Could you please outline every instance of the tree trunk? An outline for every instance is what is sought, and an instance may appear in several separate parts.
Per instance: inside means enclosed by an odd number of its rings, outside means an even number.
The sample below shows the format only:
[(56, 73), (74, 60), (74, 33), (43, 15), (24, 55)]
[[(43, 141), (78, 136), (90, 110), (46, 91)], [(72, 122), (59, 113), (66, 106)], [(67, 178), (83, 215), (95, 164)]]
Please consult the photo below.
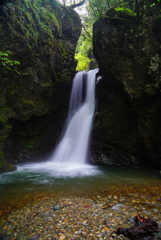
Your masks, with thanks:
[(143, 18), (144, 12), (144, 0), (142, 0), (142, 9), (141, 20)]
[(137, 19), (139, 20), (140, 19), (139, 12), (138, 0), (135, 0), (135, 11), (137, 14)]

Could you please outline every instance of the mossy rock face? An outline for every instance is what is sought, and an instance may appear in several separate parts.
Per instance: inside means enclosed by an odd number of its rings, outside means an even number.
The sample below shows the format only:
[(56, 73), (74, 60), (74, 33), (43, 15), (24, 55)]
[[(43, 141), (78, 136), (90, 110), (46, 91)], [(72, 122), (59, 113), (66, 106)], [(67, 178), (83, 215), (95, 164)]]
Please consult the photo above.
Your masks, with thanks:
[(155, 168), (161, 166), (161, 151), (160, 147), (161, 141), (161, 128), (159, 123), (161, 115), (161, 96), (160, 92), (161, 86), (160, 81), (161, 77), (159, 43), (151, 27), (146, 23), (132, 19), (130, 20), (128, 16), (123, 18), (114, 17), (117, 11), (111, 9), (94, 24), (93, 31), (94, 36), (93, 41), (94, 55), (97, 60), (100, 70), (100, 72), (103, 77), (97, 85), (98, 108), (95, 119), (95, 124), (94, 137), (101, 146), (103, 152), (107, 157), (112, 159), (120, 165), (143, 165)]
[[(81, 31), (81, 22), (77, 13), (69, 7), (65, 8), (53, 0), (41, 1), (16, 0), (0, 7), (0, 51), (5, 52), (9, 51), (9, 60), (18, 60), (21, 64), (17, 66), (18, 74), (14, 70), (14, 65), (10, 70), (5, 67), (0, 59), (0, 93), (0, 150), (4, 149), (4, 156), (7, 161), (18, 162), (39, 157), (43, 158), (46, 153), (54, 147), (57, 137), (57, 132), (62, 126), (62, 120), (67, 111), (72, 80), (75, 72), (76, 64), (74, 57), (76, 45)], [(39, 141), (45, 137), (45, 142)], [(51, 132), (48, 130), (51, 125)]]
[(17, 167), (10, 163), (5, 163), (4, 165), (0, 167), (0, 173), (2, 173), (14, 171), (18, 168)]
[(153, 23), (153, 24), (152, 28), (155, 34), (155, 35), (157, 38), (159, 42), (159, 47), (161, 50), (161, 17), (159, 16), (157, 17), (156, 17)]
[(5, 161), (4, 160), (4, 156), (3, 151), (0, 151), (0, 168), (4, 165)]
[(10, 163), (6, 163), (4, 159), (4, 156), (3, 151), (0, 151), (0, 173), (8, 172), (9, 171), (13, 171), (17, 169), (15, 165), (14, 167), (14, 165)]
[(115, 18), (126, 19), (135, 20), (136, 18), (136, 13), (135, 13), (129, 9), (128, 8), (126, 9), (122, 8), (118, 8), (114, 9), (115, 8), (109, 8), (111, 9), (107, 10), (106, 14), (104, 15), (110, 18)]
[[(151, 29), (148, 24), (141, 23), (137, 21), (134, 23), (128, 20), (123, 20), (125, 21), (119, 24), (119, 19), (110, 19), (106, 17), (102, 18), (94, 24), (94, 54), (97, 59), (106, 70), (110, 74), (120, 82), (131, 99), (135, 98), (139, 98), (146, 89), (146, 83), (151, 85), (150, 89), (153, 88), (155, 92), (155, 83), (159, 82), (160, 77), (159, 68), (159, 50), (158, 43)], [(153, 82), (154, 86), (152, 87)]]

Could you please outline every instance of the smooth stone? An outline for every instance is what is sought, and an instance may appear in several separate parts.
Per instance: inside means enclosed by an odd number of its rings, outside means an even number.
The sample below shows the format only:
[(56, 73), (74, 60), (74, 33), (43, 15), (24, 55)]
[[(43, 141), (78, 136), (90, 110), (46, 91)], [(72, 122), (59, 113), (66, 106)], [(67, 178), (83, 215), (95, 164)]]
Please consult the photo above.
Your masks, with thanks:
[(112, 209), (118, 211), (116, 210), (120, 210), (120, 208), (124, 208), (126, 206), (123, 204), (118, 204), (114, 206), (113, 205)]
[(82, 232), (82, 235), (86, 237), (88, 236), (88, 233), (86, 232)]
[(55, 210), (60, 210), (60, 207), (58, 206), (56, 206), (52, 209)]
[(132, 223), (135, 223), (134, 218), (133, 217), (126, 219)]
[(31, 239), (34, 240), (36, 240), (40, 237), (36, 236), (35, 236)]
[(64, 234), (61, 234), (59, 238), (59, 240), (62, 240), (66, 238)]
[(159, 212), (159, 210), (157, 209), (153, 209), (154, 212)]

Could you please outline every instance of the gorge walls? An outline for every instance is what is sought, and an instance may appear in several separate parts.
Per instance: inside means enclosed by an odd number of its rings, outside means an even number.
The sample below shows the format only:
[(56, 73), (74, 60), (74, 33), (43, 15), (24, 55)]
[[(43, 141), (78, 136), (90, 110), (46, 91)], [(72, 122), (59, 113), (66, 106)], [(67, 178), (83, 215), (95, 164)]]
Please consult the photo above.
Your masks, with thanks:
[(161, 28), (160, 7), (158, 13), (150, 24), (144, 21), (136, 20), (136, 16), (132, 15), (125, 11), (121, 11), (113, 9), (109, 9), (105, 15), (101, 16), (99, 20), (95, 22), (93, 29), (93, 41), (94, 55), (96, 58), (100, 69), (100, 73), (103, 77), (97, 85), (98, 108), (96, 113), (94, 129), (94, 140), (97, 144), (98, 152), (100, 154), (99, 161), (101, 163), (114, 165), (142, 165), (155, 168), (160, 168), (161, 164), (161, 76), (160, 59), (161, 37)]
[[(47, 153), (51, 152), (58, 138), (58, 132), (61, 128), (67, 112), (72, 79), (75, 73), (76, 63), (74, 59), (75, 49), (81, 30), (81, 22), (77, 13), (69, 7), (60, 6), (55, 0), (21, 1), (16, 0), (14, 3), (7, 3), (0, 7), (0, 80), (0, 114), (0, 172), (2, 172), (14, 169), (11, 164), (7, 164), (39, 159), (44, 159)], [(16, 61), (20, 61), (19, 65), (11, 65), (9, 61)], [(4, 58), (3, 53), (7, 53), (7, 64)]]
[[(76, 63), (74, 59), (75, 49), (81, 30), (80, 18), (72, 8), (60, 6), (55, 0), (39, 0), (35, 1), (27, 0), (15, 1), (0, 6), (0, 111), (0, 172), (15, 170), (13, 164), (29, 161), (46, 159), (54, 148), (59, 137), (67, 114), (72, 79), (75, 73)], [(92, 147), (94, 161), (102, 164), (119, 165), (141, 165), (154, 168), (160, 168), (161, 162), (161, 85), (160, 53), (161, 43), (161, 31), (160, 5), (155, 10), (155, 18), (152, 11), (142, 20), (137, 20), (135, 15), (125, 10), (110, 9), (95, 22), (93, 29), (93, 52), (98, 64), (102, 78), (97, 84), (96, 93), (98, 104), (95, 116)]]

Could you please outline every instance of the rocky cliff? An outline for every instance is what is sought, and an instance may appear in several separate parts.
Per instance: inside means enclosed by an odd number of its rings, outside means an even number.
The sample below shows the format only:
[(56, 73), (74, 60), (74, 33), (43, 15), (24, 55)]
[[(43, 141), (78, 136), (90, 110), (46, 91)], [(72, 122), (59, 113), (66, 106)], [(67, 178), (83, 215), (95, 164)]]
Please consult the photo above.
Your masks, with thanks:
[(95, 142), (100, 144), (98, 151), (102, 156), (98, 159), (102, 163), (106, 163), (120, 165), (140, 165), (149, 166), (153, 168), (161, 168), (161, 87), (161, 71), (160, 64), (161, 32), (160, 4), (159, 6), (159, 14), (154, 16), (147, 16), (146, 20), (152, 19), (148, 22), (142, 21), (138, 21), (135, 15), (125, 11), (113, 9), (109, 9), (105, 15), (100, 17), (100, 19), (94, 24), (93, 31), (94, 36), (93, 40), (94, 56), (96, 57), (103, 79), (101, 79), (97, 85), (98, 108), (96, 113), (94, 134)]
[[(74, 59), (75, 49), (81, 30), (81, 24), (80, 19), (76, 12), (69, 7), (63, 7), (53, 0), (39, 0), (35, 1), (27, 0), (16, 1), (8, 3), (0, 7), (0, 98), (0, 172), (14, 169), (11, 163), (23, 162), (28, 160), (43, 159), (53, 148), (58, 137), (57, 134), (60, 128), (67, 112), (71, 84), (73, 76), (75, 72), (76, 63)], [(14, 66), (16, 60), (19, 64)]]

